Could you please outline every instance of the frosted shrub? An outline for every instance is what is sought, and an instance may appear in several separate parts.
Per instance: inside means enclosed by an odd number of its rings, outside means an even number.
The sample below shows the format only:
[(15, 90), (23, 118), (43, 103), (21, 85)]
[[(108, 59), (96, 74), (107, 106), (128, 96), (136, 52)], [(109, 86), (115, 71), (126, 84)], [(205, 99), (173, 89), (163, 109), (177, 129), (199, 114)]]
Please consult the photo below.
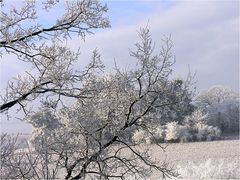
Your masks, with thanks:
[(132, 140), (133, 142), (138, 144), (141, 143), (151, 143), (150, 137), (149, 136), (147, 132), (143, 130), (136, 130), (133, 135)]
[(221, 133), (220, 129), (217, 127), (211, 126), (207, 124), (207, 115), (203, 115), (205, 114), (200, 110), (196, 110), (191, 116), (187, 116), (184, 120), (184, 124), (183, 125), (177, 124), (179, 123), (174, 121), (161, 126), (153, 127), (149, 129), (150, 133), (147, 132), (142, 130), (140, 131), (136, 131), (134, 134), (133, 138), (132, 138), (134, 142), (143, 143), (152, 143), (167, 142), (165, 141), (172, 142), (179, 142), (200, 141), (205, 141), (205, 140), (209, 141), (220, 138)]
[(221, 130), (217, 127), (213, 127), (214, 133), (214, 134), (216, 137), (220, 137), (221, 135)]
[(160, 126), (156, 127), (153, 131), (152, 143), (153, 142), (163, 142), (165, 140), (166, 134), (166, 127), (164, 126)]
[(204, 140), (208, 140), (208, 141), (216, 139), (220, 137), (221, 131), (216, 127), (210, 126), (202, 122), (198, 122), (194, 127), (191, 127), (191, 128), (185, 125), (185, 126), (180, 125), (176, 122), (170, 122), (172, 123), (167, 123), (166, 128), (166, 135), (165, 140), (168, 141), (176, 141), (187, 142), (191, 140), (194, 140), (193, 137), (197, 137), (197, 140), (201, 141)]
[(188, 127), (180, 125), (176, 122), (169, 122), (171, 123), (167, 123), (166, 128), (166, 136), (165, 140), (168, 141), (178, 141), (185, 142), (189, 141), (190, 137), (191, 136), (189, 132)]
[(187, 134), (188, 134), (187, 132), (187, 128), (183, 126), (177, 124), (179, 123), (175, 122), (171, 122), (166, 124), (166, 136), (165, 140), (168, 141), (177, 141), (181, 139), (182, 137), (182, 139), (186, 139)]
[(204, 140), (204, 138), (206, 138), (207, 131), (208, 127), (206, 124), (201, 123), (197, 123), (195, 126), (195, 128), (197, 129), (197, 133), (196, 137), (197, 135), (197, 140), (202, 141), (200, 140)]
[(147, 144), (151, 144), (152, 142), (152, 140), (148, 135), (145, 139), (145, 143)]
[(221, 133), (220, 129), (217, 127), (210, 126), (206, 124), (202, 123), (197, 123), (195, 127), (197, 130), (197, 138), (199, 141), (203, 140), (207, 140), (209, 141), (220, 137)]
[(138, 143), (145, 143), (149, 144), (152, 143), (167, 142), (165, 141), (172, 142), (182, 142), (197, 141), (195, 140), (201, 141), (205, 141), (205, 140), (209, 141), (220, 138), (221, 133), (220, 129), (217, 127), (210, 126), (205, 123), (201, 121), (191, 127), (187, 125), (179, 125), (178, 122), (171, 122), (167, 123), (164, 127), (164, 125), (149, 129), (148, 128), (149, 132), (144, 130), (137, 130), (133, 133), (132, 140), (133, 142)]
[(179, 125), (179, 138), (180, 142), (188, 142), (191, 138), (191, 133), (190, 135), (188, 127)]
[(172, 141), (173, 139), (173, 141), (178, 139), (179, 135), (178, 126), (177, 127), (177, 122), (169, 122), (171, 123), (167, 123), (166, 126), (166, 138), (164, 138), (168, 141)]
[(207, 140), (209, 141), (219, 138), (221, 134), (221, 130), (217, 127), (209, 126), (208, 129)]
[(197, 110), (193, 112), (192, 115), (186, 117), (184, 121), (184, 126), (188, 128), (189, 138), (188, 140), (194, 141), (198, 140), (199, 141), (208, 140), (208, 141), (216, 139), (220, 137), (221, 133), (220, 129), (217, 127), (211, 126), (208, 124), (207, 123), (208, 117), (209, 119), (208, 115), (203, 113), (203, 111), (199, 110)]
[(184, 125), (185, 125), (191, 129), (192, 130), (194, 130), (194, 126), (198, 123), (203, 123), (207, 122), (208, 116), (208, 115), (203, 113), (202, 111), (198, 109), (199, 110), (195, 110), (190, 116), (186, 116), (184, 120)]

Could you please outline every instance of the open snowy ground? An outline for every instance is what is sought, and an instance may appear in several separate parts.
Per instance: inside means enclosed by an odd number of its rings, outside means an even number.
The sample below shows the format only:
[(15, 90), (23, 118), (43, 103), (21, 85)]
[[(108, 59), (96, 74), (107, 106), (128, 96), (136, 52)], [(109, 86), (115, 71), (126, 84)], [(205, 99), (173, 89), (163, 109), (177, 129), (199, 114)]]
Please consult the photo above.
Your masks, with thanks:
[[(180, 175), (180, 178), (187, 179), (240, 179), (240, 164), (239, 166), (240, 158), (240, 140), (223, 140), (221, 141), (202, 142), (184, 143), (180, 143), (170, 144), (166, 147), (166, 151), (164, 152), (158, 150), (154, 151), (155, 147), (157, 149), (154, 145), (150, 145), (155, 158), (158, 159), (162, 159), (166, 158), (167, 162), (168, 162), (175, 167)], [(151, 179), (160, 179), (157, 173), (152, 175)]]

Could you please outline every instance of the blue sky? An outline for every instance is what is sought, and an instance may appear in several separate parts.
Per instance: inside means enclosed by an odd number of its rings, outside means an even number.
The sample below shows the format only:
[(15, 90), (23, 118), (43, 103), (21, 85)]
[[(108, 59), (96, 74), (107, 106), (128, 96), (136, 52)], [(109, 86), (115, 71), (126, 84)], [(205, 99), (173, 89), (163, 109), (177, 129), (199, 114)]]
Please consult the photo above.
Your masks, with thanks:
[(135, 23), (146, 17), (146, 14), (148, 14), (153, 11), (156, 11), (159, 4), (159, 3), (166, 8), (167, 8), (173, 4), (172, 2), (168, 1), (161, 1), (163, 2), (155, 1), (101, 1), (108, 5), (109, 10), (108, 12), (112, 27), (116, 27), (124, 25), (130, 25)]
[[(214, 1), (198, 1), (194, 0), (182, 1), (139, 1), (136, 0), (132, 1), (101, 1), (107, 4), (109, 9), (108, 13), (111, 23), (111, 28), (98, 31), (93, 35), (87, 36), (85, 42), (78, 38), (74, 38), (68, 42), (68, 46), (74, 49), (80, 46), (82, 53), (80, 60), (80, 64), (85, 64), (91, 55), (90, 52), (97, 47), (102, 54), (102, 60), (110, 70), (113, 65), (114, 59), (121, 68), (134, 68), (134, 61), (129, 56), (129, 48), (133, 48), (137, 40), (137, 30), (141, 27), (149, 25), (156, 48), (160, 47), (162, 36), (171, 34), (174, 45), (173, 53), (176, 58), (176, 63), (174, 67), (174, 76), (185, 78), (188, 71), (188, 65), (192, 72), (196, 72), (197, 87), (199, 91), (210, 87), (214, 85), (221, 85), (226, 86), (236, 91), (239, 91), (239, 8), (237, 0)], [(25, 64), (17, 62), (12, 56), (5, 56), (1, 62), (1, 91), (5, 86), (6, 82), (13, 76), (25, 70)], [(1, 121), (3, 131), (13, 131), (30, 132), (30, 127), (20, 121), (14, 120), (9, 122)], [(60, 10), (55, 10), (54, 14), (62, 12)], [(46, 15), (42, 19), (50, 19)]]

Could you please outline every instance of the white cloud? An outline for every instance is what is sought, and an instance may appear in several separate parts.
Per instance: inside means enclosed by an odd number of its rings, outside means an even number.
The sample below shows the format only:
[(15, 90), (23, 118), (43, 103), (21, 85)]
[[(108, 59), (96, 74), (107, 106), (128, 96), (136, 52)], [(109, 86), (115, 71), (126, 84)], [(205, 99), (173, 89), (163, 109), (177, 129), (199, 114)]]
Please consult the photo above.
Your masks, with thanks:
[[(134, 64), (128, 54), (128, 48), (133, 46), (137, 39), (137, 31), (141, 26), (145, 26), (149, 19), (149, 24), (154, 41), (156, 42), (158, 48), (161, 43), (161, 39), (163, 35), (172, 34), (174, 45), (174, 53), (176, 56), (177, 62), (175, 67), (177, 75), (187, 74), (188, 64), (193, 71), (197, 71), (198, 87), (205, 88), (219, 82), (238, 91), (238, 80), (237, 76), (239, 71), (238, 62), (239, 49), (238, 34), (239, 27), (237, 1), (213, 1), (209, 2), (205, 1), (181, 1), (166, 9), (159, 0), (158, 6), (155, 10), (147, 14), (140, 20), (136, 16), (136, 22), (130, 25), (125, 25), (114, 27), (110, 29), (96, 33), (95, 35), (87, 38), (85, 43), (82, 43), (82, 60), (90, 59), (89, 50), (97, 47), (102, 54), (103, 60), (107, 65), (113, 66), (113, 58), (116, 58), (117, 63), (122, 67), (131, 66)], [(79, 46), (79, 39), (74, 39), (69, 44), (73, 47)], [(128, 15), (131, 16), (130, 11)]]

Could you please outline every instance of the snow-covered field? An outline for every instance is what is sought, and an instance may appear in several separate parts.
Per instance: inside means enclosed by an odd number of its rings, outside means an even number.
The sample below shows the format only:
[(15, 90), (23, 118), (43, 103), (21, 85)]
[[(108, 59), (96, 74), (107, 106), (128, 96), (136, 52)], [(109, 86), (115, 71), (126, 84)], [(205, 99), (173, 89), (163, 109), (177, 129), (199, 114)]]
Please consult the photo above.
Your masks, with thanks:
[[(239, 166), (240, 158), (240, 140), (223, 140), (221, 141), (202, 142), (186, 143), (181, 143), (169, 144), (166, 148), (166, 152), (158, 151), (154, 151), (155, 147), (153, 144), (151, 148), (155, 158), (160, 159), (165, 159), (177, 170), (180, 175), (180, 178), (185, 179), (240, 179), (240, 164)], [(150, 178), (154, 180), (159, 178), (157, 173)]]

